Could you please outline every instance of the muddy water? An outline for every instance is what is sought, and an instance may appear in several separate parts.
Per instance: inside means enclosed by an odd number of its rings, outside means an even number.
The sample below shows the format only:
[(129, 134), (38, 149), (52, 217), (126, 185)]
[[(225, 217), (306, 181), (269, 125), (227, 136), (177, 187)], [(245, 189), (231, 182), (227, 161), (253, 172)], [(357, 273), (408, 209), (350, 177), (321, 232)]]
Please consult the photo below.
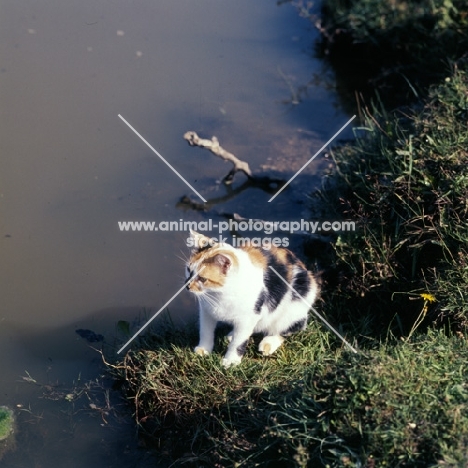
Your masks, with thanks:
[[(289, 177), (349, 118), (337, 105), (335, 93), (323, 85), (314, 85), (314, 74), (323, 75), (322, 63), (310, 56), (314, 33), (291, 5), (277, 6), (275, 1), (163, 0), (120, 1), (4, 0), (0, 22), (0, 404), (15, 407), (18, 418), (17, 451), (4, 457), (2, 466), (155, 466), (151, 455), (137, 445), (132, 424), (122, 423), (122, 412), (111, 410), (106, 399), (108, 384), (100, 378), (100, 356), (74, 330), (86, 328), (103, 335), (111, 352), (123, 342), (114, 325), (120, 319), (134, 324), (163, 305), (182, 284), (185, 232), (120, 233), (117, 221), (219, 220), (220, 213), (238, 213), (246, 217), (274, 219), (307, 215), (302, 195), (316, 185), (326, 162), (320, 157), (272, 203), (266, 203), (272, 195), (254, 187), (224, 200), (227, 191), (219, 182), (230, 167), (200, 148), (189, 148), (181, 136), (190, 129), (205, 137), (216, 135), (224, 147), (250, 163), (254, 172)], [(207, 214), (175, 206), (183, 195), (198, 198), (118, 117), (121, 113), (207, 200), (222, 198)], [(195, 313), (194, 304), (184, 292), (169, 308), (175, 321), (189, 320)], [(243, 183), (243, 175), (236, 175), (233, 190)], [(110, 391), (111, 407), (118, 402)]]

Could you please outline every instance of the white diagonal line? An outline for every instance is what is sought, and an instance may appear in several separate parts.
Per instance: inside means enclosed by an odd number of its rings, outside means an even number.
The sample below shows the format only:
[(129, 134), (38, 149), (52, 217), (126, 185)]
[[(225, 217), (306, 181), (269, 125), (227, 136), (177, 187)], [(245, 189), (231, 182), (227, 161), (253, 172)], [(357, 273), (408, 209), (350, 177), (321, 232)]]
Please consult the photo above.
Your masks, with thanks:
[(207, 201), (198, 191), (194, 189), (190, 183), (166, 160), (144, 137), (132, 126), (122, 117), (119, 113), (118, 116), (137, 136), (157, 155), (176, 175), (192, 190), (206, 203)]
[(313, 311), (316, 316), (320, 318), (320, 320), (328, 326), (343, 342), (349, 349), (355, 353), (358, 353), (356, 349), (352, 346), (348, 342), (331, 324), (316, 311), (314, 307), (305, 300), (286, 280), (271, 266), (268, 267), (287, 285), (287, 287), (291, 290), (296, 293), (301, 300)]
[(160, 312), (170, 304), (182, 291), (187, 285), (194, 281), (197, 276), (205, 267), (203, 266), (185, 283), (162, 307), (151, 317), (151, 319), (147, 321), (145, 325), (140, 328), (118, 351), (117, 354), (120, 354), (122, 350), (126, 348), (149, 324), (158, 316)]
[(273, 201), (305, 168), (313, 159), (321, 153), (323, 149), (327, 147), (355, 118), (356, 116), (355, 114), (346, 124), (341, 127), (341, 129), (332, 136), (314, 155), (314, 156), (307, 161), (289, 180), (274, 196), (270, 198), (269, 202)]

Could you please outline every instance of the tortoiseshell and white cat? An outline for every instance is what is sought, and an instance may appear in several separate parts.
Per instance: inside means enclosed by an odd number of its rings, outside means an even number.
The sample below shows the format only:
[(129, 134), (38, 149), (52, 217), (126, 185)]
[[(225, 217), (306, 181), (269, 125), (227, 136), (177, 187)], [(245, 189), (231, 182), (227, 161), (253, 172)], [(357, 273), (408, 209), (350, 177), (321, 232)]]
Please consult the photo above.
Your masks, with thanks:
[(280, 347), (286, 336), (306, 328), (309, 307), (268, 267), (271, 266), (312, 306), (319, 290), (317, 281), (300, 260), (288, 249), (272, 247), (268, 249), (253, 247), (235, 248), (225, 243), (209, 244), (209, 238), (201, 234), (191, 231), (193, 250), (186, 268), (186, 275), (189, 280), (198, 272), (194, 280), (187, 285), (187, 289), (196, 295), (199, 303), (200, 333), (200, 340), (194, 351), (201, 355), (208, 355), (213, 350), (215, 326), (219, 320), (233, 325), (233, 330), (228, 336), (230, 342), (222, 363), (226, 367), (240, 363), (245, 352), (250, 336), (254, 333), (262, 333), (264, 337), (259, 345), (259, 351), (264, 355), (271, 355)]

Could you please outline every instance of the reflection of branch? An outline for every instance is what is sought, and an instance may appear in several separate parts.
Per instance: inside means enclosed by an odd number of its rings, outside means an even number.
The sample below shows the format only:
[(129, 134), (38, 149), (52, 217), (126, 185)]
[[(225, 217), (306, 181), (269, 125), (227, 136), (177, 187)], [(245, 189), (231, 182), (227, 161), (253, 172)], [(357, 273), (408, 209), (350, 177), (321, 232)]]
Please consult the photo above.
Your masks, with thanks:
[(205, 203), (201, 203), (193, 200), (189, 197), (185, 195), (179, 201), (176, 206), (179, 208), (187, 208), (191, 209), (195, 211), (208, 211), (211, 207), (228, 201), (236, 196), (253, 185), (250, 180), (248, 180), (238, 187), (234, 189), (229, 187), (226, 195), (219, 197), (213, 198), (209, 200)]
[(180, 208), (191, 209), (195, 211), (202, 211), (206, 212), (207, 208), (205, 203), (201, 203), (193, 200), (188, 196), (184, 195), (179, 201), (176, 205), (177, 208)]
[(275, 179), (267, 177), (256, 177), (245, 181), (245, 182), (234, 189), (228, 187), (228, 193), (222, 196), (213, 198), (204, 203), (192, 200), (189, 196), (183, 196), (177, 204), (177, 208), (190, 209), (197, 211), (208, 211), (211, 207), (228, 201), (236, 197), (240, 193), (249, 188), (258, 188), (268, 193), (276, 193), (278, 189), (284, 185), (286, 181), (283, 179)]
[(217, 138), (214, 135), (211, 140), (200, 138), (195, 131), (189, 131), (184, 134), (184, 139), (187, 140), (190, 146), (198, 146), (206, 148), (224, 160), (232, 162), (234, 166), (228, 174), (223, 180), (226, 185), (231, 183), (236, 172), (240, 171), (244, 172), (251, 180), (253, 176), (248, 163), (240, 160), (235, 156), (221, 147)]

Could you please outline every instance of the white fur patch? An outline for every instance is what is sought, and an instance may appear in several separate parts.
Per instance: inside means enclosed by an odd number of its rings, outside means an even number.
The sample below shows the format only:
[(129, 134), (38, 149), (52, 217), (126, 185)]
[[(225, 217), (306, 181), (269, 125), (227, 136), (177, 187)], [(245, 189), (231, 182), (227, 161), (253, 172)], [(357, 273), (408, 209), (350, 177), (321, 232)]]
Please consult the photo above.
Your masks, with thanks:
[(194, 350), (195, 353), (202, 356), (206, 356), (210, 354), (211, 353), (204, 348), (199, 346), (196, 346)]
[(226, 357), (222, 359), (222, 366), (226, 368), (240, 364), (242, 357), (234, 355), (228, 358), (226, 358)]
[(271, 355), (281, 346), (284, 341), (284, 337), (277, 335), (272, 336), (267, 336), (260, 342), (258, 350), (265, 356)]

